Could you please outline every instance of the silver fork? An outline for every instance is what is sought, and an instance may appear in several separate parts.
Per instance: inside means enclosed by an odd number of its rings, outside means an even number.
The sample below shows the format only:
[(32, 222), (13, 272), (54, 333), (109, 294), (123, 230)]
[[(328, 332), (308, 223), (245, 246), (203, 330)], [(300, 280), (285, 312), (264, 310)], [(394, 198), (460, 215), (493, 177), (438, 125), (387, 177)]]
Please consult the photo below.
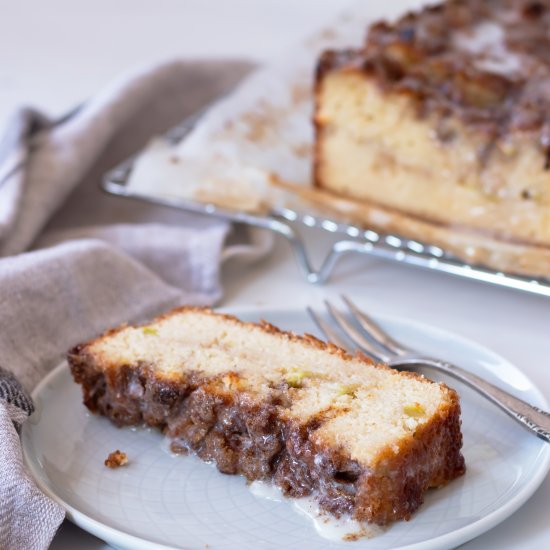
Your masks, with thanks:
[[(435, 358), (425, 356), (399, 343), (381, 329), (379, 325), (355, 305), (346, 296), (341, 297), (347, 307), (349, 318), (326, 300), (325, 305), (330, 316), (340, 331), (363, 351), (373, 358), (399, 370), (412, 370), (416, 367), (426, 367), (441, 371), (463, 382), (488, 399), (509, 415), (543, 440), (550, 442), (550, 414), (512, 395), (474, 374), (448, 362)], [(345, 349), (349, 347), (346, 342), (330, 324), (308, 307), (307, 311), (326, 338), (336, 345)]]

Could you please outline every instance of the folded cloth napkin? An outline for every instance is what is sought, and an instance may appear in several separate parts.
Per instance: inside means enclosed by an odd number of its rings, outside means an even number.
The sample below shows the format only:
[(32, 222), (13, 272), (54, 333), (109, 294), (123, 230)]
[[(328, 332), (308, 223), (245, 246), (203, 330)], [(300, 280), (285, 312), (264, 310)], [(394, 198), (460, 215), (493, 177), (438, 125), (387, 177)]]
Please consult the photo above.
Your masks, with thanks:
[(211, 304), (220, 298), (219, 266), (222, 259), (242, 252), (256, 258), (270, 248), (268, 240), (230, 247), (226, 239), (230, 228), (225, 222), (193, 216), (177, 211), (108, 196), (98, 191), (99, 178), (105, 170), (142, 146), (151, 135), (160, 132), (234, 86), (252, 67), (243, 62), (173, 62), (141, 70), (117, 80), (91, 100), (56, 122), (29, 108), (16, 114), (0, 143), (0, 548), (19, 550), (47, 548), (65, 514), (60, 506), (38, 490), (24, 468), (17, 432), (34, 407), (28, 393), (45, 374), (61, 360), (68, 348), (120, 322), (143, 320), (167, 308), (183, 303)]

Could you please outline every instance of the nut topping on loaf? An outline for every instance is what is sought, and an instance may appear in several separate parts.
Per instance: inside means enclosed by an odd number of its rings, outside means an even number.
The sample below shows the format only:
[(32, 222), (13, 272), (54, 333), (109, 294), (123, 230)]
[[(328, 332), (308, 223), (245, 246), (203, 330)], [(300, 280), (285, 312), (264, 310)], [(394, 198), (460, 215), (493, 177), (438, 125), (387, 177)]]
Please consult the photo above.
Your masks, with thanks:
[(398, 519), (408, 519), (421, 503), (426, 489), (441, 486), (464, 473), (464, 461), (461, 454), (460, 409), (457, 392), (413, 374), (396, 372), (382, 365), (374, 365), (365, 358), (347, 355), (343, 350), (314, 338), (283, 332), (267, 323), (251, 324), (204, 309), (185, 307), (166, 314), (147, 326), (123, 326), (72, 350), (68, 357), (74, 380), (83, 387), (84, 402), (89, 409), (107, 416), (118, 426), (144, 424), (162, 429), (171, 440), (173, 451), (193, 452), (205, 460), (214, 462), (222, 473), (243, 475), (249, 480), (271, 480), (292, 498), (316, 494), (322, 508), (338, 516), (343, 514), (382, 525)]
[[(444, 3), (407, 14), (393, 24), (379, 22), (369, 29), (363, 49), (327, 53), (321, 58), (319, 69), (320, 73), (352, 65), (375, 78), (381, 88), (406, 95), (414, 100), (418, 115), (425, 117), (435, 112), (440, 117), (456, 116), (493, 140), (510, 133), (535, 130), (539, 132), (539, 145), (548, 154), (550, 146), (550, 36), (550, 1), (500, 0), (449, 0)], [(438, 127), (438, 138), (445, 140), (453, 139), (451, 134)]]

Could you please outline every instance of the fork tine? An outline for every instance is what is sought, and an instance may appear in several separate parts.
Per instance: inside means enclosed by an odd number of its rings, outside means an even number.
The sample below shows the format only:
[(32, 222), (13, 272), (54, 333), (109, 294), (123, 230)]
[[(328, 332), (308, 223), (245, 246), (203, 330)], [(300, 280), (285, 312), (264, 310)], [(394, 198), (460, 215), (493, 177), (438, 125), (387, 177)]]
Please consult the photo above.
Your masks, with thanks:
[(388, 363), (392, 358), (386, 350), (380, 346), (378, 346), (365, 338), (362, 333), (357, 330), (345, 317), (342, 313), (338, 310), (329, 302), (325, 299), (324, 303), (329, 313), (335, 322), (344, 333), (347, 336), (364, 351), (377, 360)]
[(404, 355), (408, 353), (407, 349), (384, 332), (376, 322), (362, 311), (345, 295), (341, 295), (341, 298), (347, 306), (352, 316), (357, 322), (369, 337), (379, 345), (382, 346), (394, 354), (399, 355)]
[(329, 341), (338, 346), (344, 349), (348, 347), (346, 342), (338, 335), (330, 325), (326, 322), (311, 308), (307, 307), (306, 309), (309, 315), (315, 323), (319, 329)]

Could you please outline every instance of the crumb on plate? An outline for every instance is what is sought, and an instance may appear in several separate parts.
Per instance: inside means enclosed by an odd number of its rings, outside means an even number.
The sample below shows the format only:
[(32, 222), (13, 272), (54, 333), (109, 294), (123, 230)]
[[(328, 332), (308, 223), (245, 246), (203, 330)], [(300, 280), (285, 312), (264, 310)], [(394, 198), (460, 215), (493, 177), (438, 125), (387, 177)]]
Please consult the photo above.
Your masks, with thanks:
[(107, 458), (104, 463), (106, 467), (113, 468), (111, 469), (122, 467), (128, 463), (128, 459), (126, 453), (123, 452), (117, 449), (109, 454)]

